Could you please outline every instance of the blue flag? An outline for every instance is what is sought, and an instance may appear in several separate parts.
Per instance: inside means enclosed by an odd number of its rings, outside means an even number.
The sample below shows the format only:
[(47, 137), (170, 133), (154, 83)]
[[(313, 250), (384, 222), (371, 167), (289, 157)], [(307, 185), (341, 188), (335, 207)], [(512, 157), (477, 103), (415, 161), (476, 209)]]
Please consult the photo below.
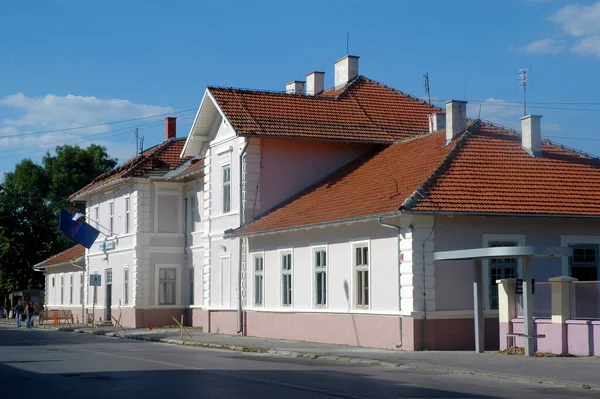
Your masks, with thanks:
[(78, 243), (89, 249), (93, 244), (100, 233), (99, 231), (83, 221), (82, 219), (73, 220), (74, 216), (71, 212), (61, 209), (59, 224), (59, 229), (66, 235)]

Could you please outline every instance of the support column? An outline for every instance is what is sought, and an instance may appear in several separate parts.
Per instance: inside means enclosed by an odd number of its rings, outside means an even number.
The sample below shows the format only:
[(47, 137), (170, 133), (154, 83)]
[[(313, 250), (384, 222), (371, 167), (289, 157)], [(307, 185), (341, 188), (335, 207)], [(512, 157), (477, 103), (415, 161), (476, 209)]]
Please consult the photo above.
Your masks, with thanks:
[(524, 326), (524, 333), (526, 337), (524, 338), (525, 346), (525, 356), (534, 356), (535, 350), (535, 343), (536, 339), (531, 337), (534, 333), (534, 324), (532, 306), (532, 288), (531, 286), (532, 282), (531, 259), (528, 257), (523, 257), (523, 304)]
[(512, 321), (516, 316), (516, 279), (502, 279), (496, 281), (498, 288), (499, 321), (499, 327), (500, 331), (499, 338), (499, 346), (500, 350), (506, 349), (506, 333), (513, 333)]
[(568, 353), (568, 342), (566, 321), (571, 318), (571, 283), (578, 280), (575, 278), (564, 276), (558, 276), (560, 277), (550, 278), (551, 286), (551, 301), (552, 321), (553, 325), (560, 325), (561, 344), (560, 347), (555, 349), (556, 350), (560, 349), (560, 353), (563, 354)]
[(475, 339), (475, 351), (479, 353), (483, 353), (485, 348), (485, 331), (484, 324), (485, 322), (483, 309), (482, 278), (481, 261), (478, 259), (473, 259), (473, 281), (474, 317)]

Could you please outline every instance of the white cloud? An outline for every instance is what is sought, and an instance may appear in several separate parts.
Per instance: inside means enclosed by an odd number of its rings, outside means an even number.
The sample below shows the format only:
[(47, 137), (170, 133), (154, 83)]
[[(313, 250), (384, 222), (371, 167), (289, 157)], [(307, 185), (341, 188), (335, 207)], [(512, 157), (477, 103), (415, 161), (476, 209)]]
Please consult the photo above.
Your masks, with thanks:
[(600, 1), (598, 1), (588, 6), (579, 4), (571, 4), (564, 7), (551, 16), (550, 19), (561, 26), (563, 30), (573, 37), (584, 37), (600, 33)]
[(595, 35), (593, 36), (586, 37), (573, 46), (571, 50), (575, 53), (581, 55), (594, 55), (600, 57), (600, 35)]
[[(4, 126), (0, 126), (0, 149), (20, 149), (33, 148), (37, 151), (44, 148), (51, 149), (60, 144), (78, 144), (78, 139), (88, 137), (93, 141), (97, 141), (90, 136), (101, 133), (107, 133), (129, 126), (125, 124), (111, 125), (102, 124), (103, 122), (134, 119), (170, 113), (174, 111), (172, 107), (132, 103), (123, 99), (102, 99), (92, 96), (81, 96), (73, 95), (59, 96), (51, 94), (41, 97), (29, 97), (22, 93), (18, 93), (0, 98), (0, 107), (6, 107), (14, 109), (20, 116), (3, 119)], [(85, 125), (99, 125), (90, 128), (53, 132), (42, 134), (27, 134), (34, 132), (74, 128)]]
[(521, 47), (521, 51), (532, 54), (557, 54), (563, 51), (566, 46), (566, 42), (561, 40), (549, 39), (543, 39), (539, 40), (533, 41), (526, 45)]

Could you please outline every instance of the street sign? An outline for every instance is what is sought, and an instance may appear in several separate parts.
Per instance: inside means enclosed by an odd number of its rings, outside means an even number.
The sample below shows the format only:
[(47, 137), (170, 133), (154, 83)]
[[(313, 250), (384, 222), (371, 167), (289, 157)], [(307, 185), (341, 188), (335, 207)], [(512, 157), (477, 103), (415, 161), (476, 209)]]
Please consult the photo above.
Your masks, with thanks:
[(101, 275), (97, 274), (94, 274), (90, 275), (90, 286), (101, 286)]
[(522, 295), (523, 293), (523, 279), (517, 279), (516, 282), (516, 294), (518, 295)]

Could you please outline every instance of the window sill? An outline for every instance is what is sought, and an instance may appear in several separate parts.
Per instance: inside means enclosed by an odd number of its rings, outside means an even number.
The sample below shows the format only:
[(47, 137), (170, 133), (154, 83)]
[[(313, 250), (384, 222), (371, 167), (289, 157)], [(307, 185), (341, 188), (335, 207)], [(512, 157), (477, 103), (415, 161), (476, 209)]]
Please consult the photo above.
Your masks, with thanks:
[(212, 220), (221, 218), (229, 216), (238, 215), (238, 212), (236, 211), (232, 211), (227, 213), (222, 213), (218, 215), (209, 217), (209, 220)]

